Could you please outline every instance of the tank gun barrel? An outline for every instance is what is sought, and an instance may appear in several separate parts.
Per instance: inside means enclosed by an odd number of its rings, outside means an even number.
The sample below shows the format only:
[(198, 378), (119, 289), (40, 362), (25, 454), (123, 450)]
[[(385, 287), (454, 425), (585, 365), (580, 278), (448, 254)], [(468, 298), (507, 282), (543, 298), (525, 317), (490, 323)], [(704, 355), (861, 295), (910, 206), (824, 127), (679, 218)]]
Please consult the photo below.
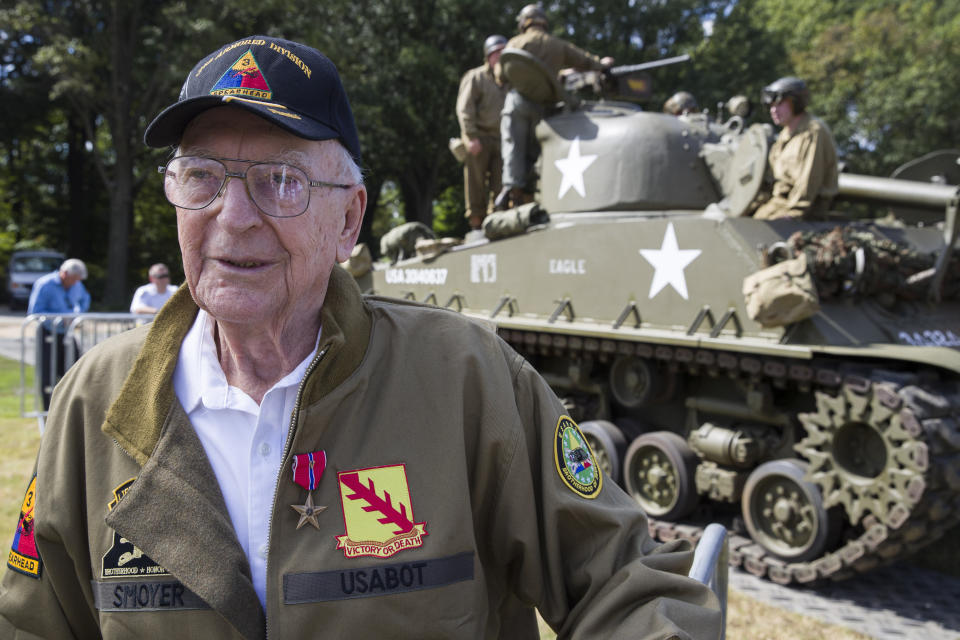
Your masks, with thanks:
[(933, 209), (943, 209), (958, 193), (958, 186), (863, 175), (842, 173), (838, 177), (839, 194), (846, 198), (890, 201)]
[(609, 73), (615, 76), (664, 66), (690, 61), (690, 57), (687, 53), (682, 55), (676, 56), (648, 62), (629, 65), (616, 66), (609, 69)]

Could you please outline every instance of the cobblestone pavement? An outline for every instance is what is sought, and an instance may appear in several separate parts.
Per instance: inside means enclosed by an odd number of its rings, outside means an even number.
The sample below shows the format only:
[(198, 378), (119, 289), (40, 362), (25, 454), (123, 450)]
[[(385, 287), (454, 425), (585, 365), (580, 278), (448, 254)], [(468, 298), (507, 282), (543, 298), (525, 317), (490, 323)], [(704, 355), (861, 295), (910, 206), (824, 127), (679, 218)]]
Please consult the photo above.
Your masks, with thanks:
[(814, 587), (785, 587), (756, 577), (748, 573), (731, 568), (729, 579), (730, 588), (759, 601), (826, 622), (849, 628), (878, 640), (960, 640), (960, 579), (936, 572), (899, 563), (894, 565), (874, 570), (849, 580), (827, 583)]

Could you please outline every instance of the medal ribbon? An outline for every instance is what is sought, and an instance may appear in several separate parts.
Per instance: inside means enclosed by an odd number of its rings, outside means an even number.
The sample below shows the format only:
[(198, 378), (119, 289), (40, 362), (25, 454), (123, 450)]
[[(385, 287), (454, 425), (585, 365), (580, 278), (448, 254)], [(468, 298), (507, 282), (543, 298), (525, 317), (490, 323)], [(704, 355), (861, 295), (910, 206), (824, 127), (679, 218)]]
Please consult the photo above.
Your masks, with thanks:
[(298, 485), (309, 491), (313, 491), (316, 487), (326, 465), (326, 458), (325, 451), (321, 450), (315, 452), (303, 454), (295, 454), (292, 464), (293, 477), (293, 481)]

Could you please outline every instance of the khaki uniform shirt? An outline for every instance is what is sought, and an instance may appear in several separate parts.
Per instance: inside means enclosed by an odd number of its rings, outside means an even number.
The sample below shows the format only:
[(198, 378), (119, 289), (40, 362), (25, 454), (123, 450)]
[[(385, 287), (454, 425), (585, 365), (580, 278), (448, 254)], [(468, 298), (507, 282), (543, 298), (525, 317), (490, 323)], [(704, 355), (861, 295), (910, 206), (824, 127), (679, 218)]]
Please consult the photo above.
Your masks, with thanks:
[(524, 33), (514, 36), (507, 42), (507, 48), (513, 48), (522, 49), (537, 57), (555, 76), (564, 68), (573, 68), (579, 70), (598, 70), (603, 68), (599, 57), (561, 39), (551, 35), (538, 26), (531, 26)]
[(461, 130), (461, 135), (465, 143), (474, 138), (493, 138), (500, 140), (500, 117), (508, 87), (497, 83), (493, 70), (488, 62), (465, 73), (461, 81), (456, 106), (456, 111)]
[(769, 152), (769, 165), (774, 180), (771, 198), (758, 209), (753, 217), (767, 219), (795, 216), (813, 216), (825, 213), (832, 198), (838, 194), (838, 168), (835, 142), (827, 125), (808, 113), (803, 113), (793, 132), (784, 127)]
[[(177, 291), (151, 324), (114, 337), (82, 356), (58, 385), (37, 462), (29, 532), (42, 558), (36, 572), (8, 570), (0, 586), (0, 638), (66, 638), (231, 638), (538, 638), (533, 607), (565, 638), (717, 638), (721, 624), (717, 599), (708, 588), (684, 576), (693, 556), (686, 541), (658, 545), (650, 539), (644, 514), (608, 477), (566, 473), (565, 457), (583, 462), (590, 454), (564, 456), (579, 440), (560, 403), (540, 376), (494, 333), (452, 311), (393, 300), (363, 297), (348, 274), (335, 268), (323, 306), (320, 345), (299, 390), (276, 486), (267, 561), (266, 609), (259, 602), (215, 476), (199, 440), (176, 397), (171, 380), (181, 342), (198, 311), (186, 286)], [(327, 458), (311, 500), (327, 509), (299, 529), (300, 514), (290, 505), (304, 505), (308, 492), (293, 482), (293, 456), (323, 450)]]

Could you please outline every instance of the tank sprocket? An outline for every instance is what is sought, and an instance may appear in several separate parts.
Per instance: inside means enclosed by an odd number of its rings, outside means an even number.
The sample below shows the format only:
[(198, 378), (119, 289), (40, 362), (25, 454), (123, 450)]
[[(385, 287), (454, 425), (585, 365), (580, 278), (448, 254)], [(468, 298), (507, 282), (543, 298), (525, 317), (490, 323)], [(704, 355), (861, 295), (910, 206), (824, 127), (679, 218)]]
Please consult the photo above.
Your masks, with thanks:
[(925, 475), (929, 468), (929, 452), (924, 431), (917, 422), (915, 413), (904, 404), (895, 385), (849, 376), (836, 395), (821, 390), (815, 393), (817, 411), (798, 415), (806, 434), (794, 449), (810, 463), (806, 479), (820, 486), (825, 507), (842, 506), (851, 524), (859, 525), (867, 514), (873, 514), (879, 522), (893, 529), (900, 528), (922, 497), (926, 487)]

